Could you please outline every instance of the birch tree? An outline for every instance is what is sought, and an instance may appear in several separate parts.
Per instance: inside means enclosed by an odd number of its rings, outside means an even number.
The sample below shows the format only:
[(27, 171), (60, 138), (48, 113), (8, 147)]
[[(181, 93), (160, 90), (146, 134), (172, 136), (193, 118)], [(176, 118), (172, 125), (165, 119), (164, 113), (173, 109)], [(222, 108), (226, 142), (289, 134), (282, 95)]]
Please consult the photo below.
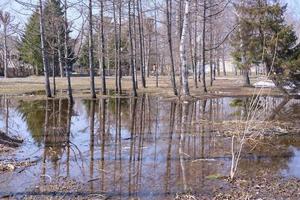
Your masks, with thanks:
[(4, 60), (3, 58), (4, 64), (4, 78), (7, 78), (8, 76), (8, 46), (7, 42), (8, 38), (8, 32), (9, 26), (12, 22), (13, 19), (12, 18), (10, 14), (10, 13), (0, 10), (0, 28), (2, 24), (3, 30), (3, 44)]
[(182, 77), (182, 94), (185, 96), (190, 96), (188, 79), (189, 77), (187, 64), (186, 47), (186, 37), (188, 26), (189, 5), (190, 4), (189, 0), (185, 0), (185, 7), (183, 24), (181, 37), (180, 48), (181, 69), (182, 73), (181, 75)]

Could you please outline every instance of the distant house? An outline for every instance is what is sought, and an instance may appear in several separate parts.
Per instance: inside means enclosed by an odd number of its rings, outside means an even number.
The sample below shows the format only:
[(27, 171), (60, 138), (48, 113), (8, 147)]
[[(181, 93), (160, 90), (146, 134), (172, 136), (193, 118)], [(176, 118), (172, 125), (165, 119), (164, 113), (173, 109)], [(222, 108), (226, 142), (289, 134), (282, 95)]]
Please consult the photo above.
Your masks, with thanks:
[[(19, 40), (17, 37), (14, 37), (10, 36), (7, 41), (8, 49), (8, 77), (21, 77), (28, 76), (33, 74), (33, 67), (30, 65), (23, 63), (19, 58), (18, 44)], [(4, 76), (4, 52), (3, 37), (4, 36), (0, 35), (0, 76)]]

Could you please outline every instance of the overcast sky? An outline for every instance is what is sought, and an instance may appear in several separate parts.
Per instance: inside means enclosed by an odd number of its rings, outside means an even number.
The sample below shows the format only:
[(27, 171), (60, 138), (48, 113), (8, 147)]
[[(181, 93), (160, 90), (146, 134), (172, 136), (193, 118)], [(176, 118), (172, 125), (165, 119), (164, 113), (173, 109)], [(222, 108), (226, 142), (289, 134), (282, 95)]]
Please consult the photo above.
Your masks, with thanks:
[[(0, 9), (3, 10), (7, 11), (11, 13), (15, 16), (17, 22), (20, 22), (20, 24), (24, 25), (27, 21), (32, 12), (32, 10), (25, 7), (16, 2), (19, 1), (17, 0), (0, 0)], [(282, 0), (282, 2), (284, 2), (288, 3), (288, 12), (294, 15), (298, 22), (300, 23), (300, 0)], [(74, 9), (69, 11), (69, 19), (73, 19), (78, 18), (79, 14)], [(37, 2), (37, 0), (19, 0), (20, 1), (33, 4)], [(71, 0), (67, 0), (71, 2), (73, 1)], [(80, 9), (79, 6), (78, 9)]]

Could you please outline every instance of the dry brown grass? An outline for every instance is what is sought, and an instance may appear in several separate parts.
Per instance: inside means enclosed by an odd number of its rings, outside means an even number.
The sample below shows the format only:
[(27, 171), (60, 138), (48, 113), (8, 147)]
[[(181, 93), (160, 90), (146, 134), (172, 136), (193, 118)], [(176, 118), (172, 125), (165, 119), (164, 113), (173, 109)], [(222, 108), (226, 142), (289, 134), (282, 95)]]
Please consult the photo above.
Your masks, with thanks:
[[(250, 87), (248, 88), (242, 87), (242, 81), (240, 76), (229, 76), (225, 77), (218, 77), (214, 84), (212, 87), (208, 86), (208, 94), (203, 94), (202, 84), (200, 83), (198, 88), (195, 88), (192, 79), (190, 79), (190, 87), (191, 95), (197, 98), (204, 98), (226, 96), (250, 96), (256, 93), (256, 89)], [(38, 97), (43, 98), (44, 84), (44, 76), (32, 76), (25, 78), (18, 78), (0, 79), (0, 95), (5, 95), (3, 94), (22, 96), (22, 98), (27, 98)], [(155, 87), (155, 77), (147, 78), (147, 88), (138, 87), (138, 93), (145, 93), (167, 97), (174, 97), (169, 78), (170, 77), (164, 76), (159, 78), (159, 87)], [(72, 77), (72, 85), (75, 97), (89, 97), (89, 77)], [(66, 96), (66, 78), (56, 78), (56, 84), (58, 96)], [(130, 77), (123, 77), (122, 82), (123, 91), (131, 91), (131, 81)], [(114, 91), (114, 85), (115, 81), (113, 77), (107, 77), (107, 88)], [(100, 82), (100, 77), (95, 77), (96, 87), (99, 91), (101, 85)], [(272, 88), (271, 95), (280, 95), (279, 91)], [(262, 95), (266, 94), (270, 95), (270, 89), (264, 89), (261, 93)], [(253, 76), (252, 82), (258, 78), (254, 77)], [(141, 83), (139, 79), (139, 87)], [(51, 80), (51, 86), (52, 84), (52, 78)], [(209, 85), (209, 80), (207, 82)]]

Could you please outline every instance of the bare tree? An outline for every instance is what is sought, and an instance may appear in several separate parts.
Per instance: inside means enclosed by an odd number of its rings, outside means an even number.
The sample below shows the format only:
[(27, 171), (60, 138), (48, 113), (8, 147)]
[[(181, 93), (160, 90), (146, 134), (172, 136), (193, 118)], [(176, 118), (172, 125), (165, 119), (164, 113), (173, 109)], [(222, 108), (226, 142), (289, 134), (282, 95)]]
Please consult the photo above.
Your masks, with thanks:
[(118, 76), (118, 56), (117, 58), (118, 52), (118, 47), (119, 49), (118, 40), (118, 35), (117, 26), (116, 9), (116, 0), (114, 0), (112, 1), (113, 9), (113, 13), (114, 29), (114, 39), (115, 49), (114, 47), (115, 55), (114, 54), (115, 60), (114, 59), (115, 68), (115, 91), (117, 92), (119, 91)]
[(145, 70), (144, 60), (143, 45), (143, 39), (142, 24), (142, 20), (141, 1), (139, 0), (137, 0), (137, 4), (138, 22), (139, 41), (140, 55), (140, 67), (142, 83), (142, 87), (144, 88), (146, 87)]
[(176, 84), (175, 71), (175, 67), (173, 53), (172, 35), (172, 22), (171, 18), (172, 8), (172, 1), (170, 0), (166, 0), (166, 6), (167, 24), (167, 29), (168, 41), (170, 54), (171, 66), (171, 81), (174, 95), (178, 95)]
[[(214, 46), (213, 39), (214, 41), (214, 37), (213, 20), (211, 16), (208, 20), (209, 20), (209, 44), (210, 48), (209, 53), (209, 58), (210, 74), (210, 86), (213, 86), (214, 76), (213, 78), (214, 73), (214, 69), (212, 68), (214, 68), (213, 57), (213, 51), (212, 47)], [(211, 15), (212, 15), (213, 11), (212, 7), (213, 3), (212, 1), (214, 0), (210, 0), (209, 3), (209, 8), (210, 6), (209, 13)]]
[(158, 36), (157, 19), (157, 9), (158, 11), (157, 4), (157, 0), (154, 0), (155, 12), (154, 20), (155, 26), (155, 67), (156, 83), (156, 87), (160, 86), (158, 84), (158, 80), (159, 72), (158, 68), (159, 64), (159, 60), (158, 53), (159, 55), (158, 48)]
[(206, 29), (207, 11), (208, 7), (207, 6), (207, 0), (203, 0), (203, 18), (202, 37), (202, 77), (203, 89), (205, 93), (207, 92), (206, 81), (205, 75), (206, 71), (205, 67), (206, 65)]
[(40, 22), (40, 30), (41, 44), (41, 48), (43, 64), (44, 71), (45, 83), (45, 87), (46, 95), (47, 97), (51, 97), (51, 91), (49, 77), (49, 72), (48, 67), (49, 63), (48, 62), (47, 53), (45, 49), (45, 27), (43, 7), (43, 3), (42, 0), (39, 0), (39, 4)]
[(119, 94), (123, 93), (122, 92), (122, 82), (121, 84), (122, 77), (121, 60), (121, 52), (122, 32), (122, 0), (119, 0), (118, 3), (119, 20), (118, 21), (119, 26), (118, 31), (118, 50), (117, 54), (118, 58), (118, 90)]
[(225, 54), (226, 50), (225, 52), (225, 46), (223, 43), (222, 52), (222, 60), (223, 74), (225, 77), (227, 75), (226, 70)]
[(74, 103), (72, 91), (71, 79), (70, 74), (71, 68), (68, 63), (69, 63), (68, 56), (69, 55), (68, 50), (68, 25), (67, 10), (68, 6), (67, 5), (67, 0), (64, 0), (64, 57), (64, 61), (66, 73), (67, 81), (67, 87), (68, 87), (67, 91), (70, 104), (72, 104)]
[(185, 0), (185, 8), (183, 24), (181, 37), (180, 48), (180, 55), (181, 63), (182, 75), (181, 73), (182, 79), (182, 92), (184, 96), (188, 96), (190, 95), (189, 88), (188, 78), (189, 78), (187, 63), (186, 52), (186, 37), (188, 26), (189, 5), (189, 0)]
[(128, 3), (128, 23), (129, 33), (130, 49), (130, 64), (131, 70), (132, 86), (133, 95), (136, 97), (137, 95), (135, 79), (135, 72), (134, 74), (135, 69), (135, 65), (133, 55), (133, 44), (132, 29), (132, 25), (131, 18), (132, 20), (131, 11), (131, 4), (132, 4), (131, 0), (129, 0)]
[(105, 95), (107, 94), (106, 88), (106, 84), (105, 63), (105, 43), (104, 26), (104, 0), (100, 0), (100, 27), (99, 34), (100, 36), (99, 41), (101, 41), (99, 45), (99, 59), (100, 57), (99, 64), (99, 71), (101, 72), (102, 82), (102, 94)]
[(89, 55), (89, 64), (90, 82), (90, 93), (92, 98), (96, 98), (95, 86), (94, 75), (94, 59), (93, 50), (94, 52), (93, 43), (93, 15), (92, 11), (93, 9), (92, 4), (92, 0), (89, 0), (88, 10), (89, 16), (88, 14), (89, 20), (89, 49), (88, 47)]
[(8, 46), (7, 42), (8, 38), (8, 27), (11, 23), (13, 19), (12, 18), (10, 14), (10, 13), (0, 10), (0, 27), (2, 23), (3, 29), (3, 44), (4, 60), (3, 58), (4, 64), (4, 78), (7, 78), (8, 76)]

